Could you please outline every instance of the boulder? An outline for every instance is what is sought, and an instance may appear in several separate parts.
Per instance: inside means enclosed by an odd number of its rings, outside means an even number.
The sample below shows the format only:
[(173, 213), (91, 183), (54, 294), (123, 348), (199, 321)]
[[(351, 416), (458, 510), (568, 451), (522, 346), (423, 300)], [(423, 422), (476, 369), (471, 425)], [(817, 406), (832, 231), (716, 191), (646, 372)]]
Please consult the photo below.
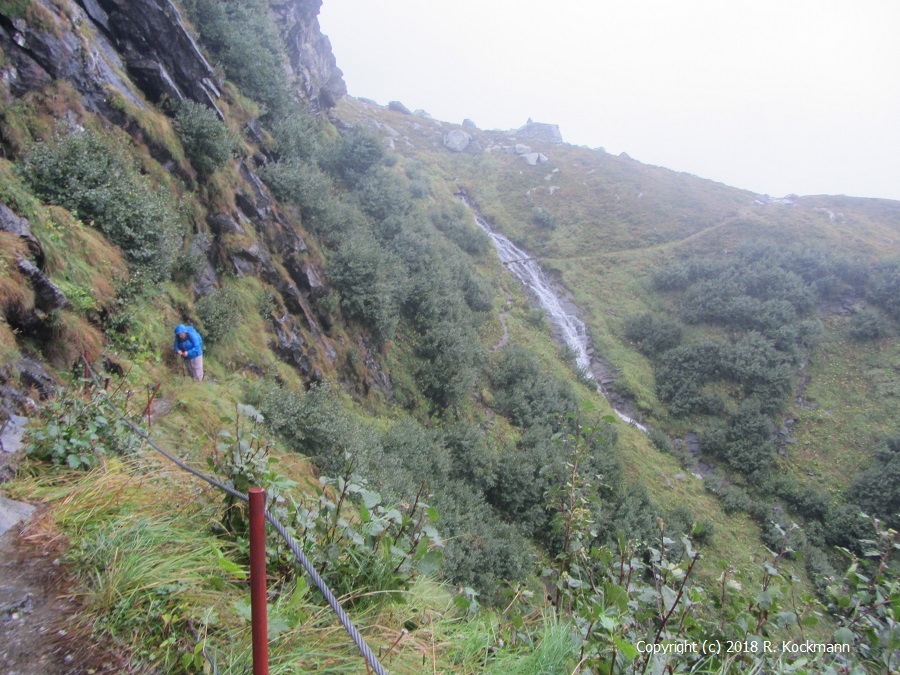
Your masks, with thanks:
[(298, 287), (304, 290), (313, 296), (320, 295), (328, 290), (318, 271), (314, 265), (307, 259), (303, 256), (294, 254), (285, 259), (284, 266)]
[(25, 357), (16, 362), (15, 367), (18, 371), (20, 385), (26, 389), (36, 389), (40, 398), (43, 401), (55, 393), (55, 384), (53, 379), (45, 368), (39, 361)]
[(242, 235), (246, 234), (245, 229), (227, 213), (208, 214), (206, 221), (212, 232), (217, 238), (221, 238), (226, 234), (230, 233)]
[(71, 308), (71, 304), (63, 292), (51, 282), (49, 278), (31, 262), (23, 259), (18, 259), (18, 269), (28, 280), (35, 294), (35, 307), (44, 312), (60, 309)]
[(416, 109), (412, 114), (417, 117), (430, 120), (434, 118), (427, 112), (423, 109)]
[(539, 163), (545, 163), (549, 160), (543, 153), (532, 152), (520, 155), (530, 166), (535, 166)]
[(443, 140), (444, 146), (449, 150), (453, 152), (462, 152), (469, 146), (472, 137), (467, 133), (461, 130), (457, 129), (451, 131), (444, 135)]
[[(110, 111), (109, 100), (111, 92), (117, 92), (137, 108), (147, 108), (122, 74), (127, 68), (103, 31), (97, 31), (88, 42), (79, 31), (72, 29), (73, 25), (90, 24), (91, 20), (83, 10), (73, 3), (67, 3), (67, 19), (61, 18), (50, 28), (27, 24), (24, 20), (4, 21), (0, 24), (0, 45), (5, 57), (3, 80), (10, 92), (16, 97), (41, 88), (55, 80), (64, 80), (83, 95), (85, 107), (94, 112), (105, 114)], [(58, 15), (58, 9), (47, 10)]]
[(515, 131), (517, 135), (526, 138), (542, 142), (562, 144), (563, 140), (558, 125), (534, 122), (529, 118), (528, 122), (522, 127)]
[(411, 115), (413, 114), (405, 105), (398, 101), (390, 101), (388, 104), (388, 109), (392, 111), (407, 115)]
[(44, 253), (42, 247), (37, 239), (32, 234), (28, 220), (19, 216), (5, 205), (0, 202), (0, 230), (12, 234), (16, 235), (25, 240), (31, 254), (37, 263), (38, 267), (43, 267), (44, 263)]
[(462, 123), (462, 127), (465, 129), (475, 130), (478, 128), (474, 121), (468, 118), (465, 118)]

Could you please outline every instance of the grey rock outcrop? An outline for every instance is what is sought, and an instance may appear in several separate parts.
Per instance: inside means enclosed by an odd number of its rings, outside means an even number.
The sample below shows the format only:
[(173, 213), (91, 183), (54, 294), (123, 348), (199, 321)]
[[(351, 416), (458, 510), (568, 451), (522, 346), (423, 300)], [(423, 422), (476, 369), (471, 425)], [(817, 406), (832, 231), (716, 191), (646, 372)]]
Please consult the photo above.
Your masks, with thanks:
[(411, 115), (413, 114), (404, 104), (399, 101), (390, 101), (388, 104), (388, 109), (392, 111), (407, 115)]
[(462, 152), (468, 147), (472, 139), (472, 137), (467, 133), (459, 129), (455, 129), (444, 135), (443, 142), (445, 147), (452, 152)]
[(530, 166), (535, 166), (539, 163), (543, 164), (547, 162), (548, 160), (547, 156), (541, 153), (533, 152), (520, 155)]
[(311, 364), (307, 352), (304, 340), (298, 327), (289, 315), (278, 318), (271, 318), (276, 338), (272, 345), (273, 351), (305, 375), (309, 375), (311, 371)]
[(207, 216), (206, 221), (210, 229), (218, 239), (229, 233), (242, 235), (246, 233), (242, 226), (227, 213), (218, 213)]
[(322, 35), (318, 17), (323, 0), (287, 0), (280, 2), (271, 2), (270, 6), (285, 38), (291, 68), (298, 79), (302, 90), (314, 109), (322, 110), (334, 107), (339, 99), (347, 93), (347, 88), (343, 78), (343, 72), (338, 68), (328, 36)]
[(465, 129), (475, 130), (478, 128), (474, 121), (468, 118), (465, 118), (462, 123), (462, 127)]
[(518, 136), (543, 142), (552, 143), (564, 143), (562, 138), (558, 125), (552, 124), (534, 122), (530, 120), (515, 132)]
[(205, 104), (217, 110), (216, 101), (220, 96), (220, 83), (213, 70), (186, 29), (177, 9), (170, 0), (81, 0), (81, 4), (98, 29), (102, 30), (124, 58), (130, 76), (154, 103), (166, 98), (177, 100), (188, 99)]
[(10, 233), (18, 236), (26, 242), (30, 253), (37, 263), (38, 267), (43, 267), (44, 261), (44, 254), (43, 249), (39, 242), (32, 233), (28, 220), (19, 216), (5, 205), (0, 204), (0, 231)]
[(35, 307), (44, 312), (48, 312), (58, 309), (70, 308), (71, 304), (65, 295), (58, 287), (54, 285), (46, 275), (32, 263), (26, 260), (19, 259), (17, 264), (20, 271), (30, 284), (35, 294)]
[(47, 0), (35, 0), (56, 23), (47, 30), (31, 26), (22, 19), (11, 18), (0, 10), (0, 46), (7, 60), (1, 72), (4, 82), (14, 96), (20, 96), (30, 91), (38, 90), (54, 81), (61, 80), (67, 82), (82, 95), (85, 107), (93, 112), (108, 113), (110, 92), (117, 92), (133, 105), (142, 108), (146, 107), (120, 73), (126, 72), (126, 66), (102, 30), (98, 29), (89, 41), (82, 38), (78, 26), (91, 26), (91, 19), (79, 6), (70, 5), (71, 14), (65, 17)]

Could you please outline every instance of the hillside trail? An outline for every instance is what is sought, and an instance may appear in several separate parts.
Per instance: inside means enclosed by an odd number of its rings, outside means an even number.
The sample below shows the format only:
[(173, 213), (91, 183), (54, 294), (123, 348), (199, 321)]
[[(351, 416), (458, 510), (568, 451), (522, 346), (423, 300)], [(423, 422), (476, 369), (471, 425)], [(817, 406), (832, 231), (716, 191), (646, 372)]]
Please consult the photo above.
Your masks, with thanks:
[(6, 426), (0, 444), (0, 672), (9, 675), (83, 675), (91, 673), (137, 673), (125, 654), (106, 642), (98, 642), (91, 629), (81, 618), (81, 608), (74, 589), (74, 580), (63, 565), (65, 541), (52, 523), (47, 509), (8, 499), (4, 495), (3, 482), (14, 476), (23, 452), (20, 443), (13, 444)]
[[(744, 218), (748, 215), (749, 211), (745, 209), (736, 214), (726, 217), (719, 222), (680, 239), (675, 239), (650, 246), (624, 249), (615, 251), (616, 255), (640, 254), (645, 256), (648, 252), (663, 251), (695, 241)], [(553, 260), (577, 261), (582, 260), (596, 261), (596, 254), (549, 258)]]
[[(79, 675), (91, 673), (120, 673), (135, 672), (129, 666), (127, 658), (111, 649), (96, 644), (89, 627), (79, 621), (79, 605), (72, 591), (73, 582), (61, 564), (62, 544), (58, 536), (51, 536), (52, 528), (42, 513), (30, 518), (25, 525), (17, 524), (0, 536), (0, 672), (10, 675)], [(0, 509), (7, 507), (9, 500), (3, 500)]]

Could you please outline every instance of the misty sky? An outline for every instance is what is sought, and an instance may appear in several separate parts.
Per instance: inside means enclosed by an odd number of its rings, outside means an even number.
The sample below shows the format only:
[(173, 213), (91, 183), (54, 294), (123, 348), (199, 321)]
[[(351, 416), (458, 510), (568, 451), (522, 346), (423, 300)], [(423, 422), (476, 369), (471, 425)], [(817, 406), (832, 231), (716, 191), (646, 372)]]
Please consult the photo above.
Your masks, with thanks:
[(379, 101), (399, 100), (411, 109), (422, 108), (440, 120), (459, 123), (468, 116), (485, 130), (521, 127), (527, 119), (558, 124), (566, 142), (628, 153), (632, 158), (774, 196), (789, 194), (833, 194), (900, 199), (900, 3), (896, 0), (594, 0), (453, 0), (325, 0), (319, 17), (323, 32), (328, 35), (351, 95)]

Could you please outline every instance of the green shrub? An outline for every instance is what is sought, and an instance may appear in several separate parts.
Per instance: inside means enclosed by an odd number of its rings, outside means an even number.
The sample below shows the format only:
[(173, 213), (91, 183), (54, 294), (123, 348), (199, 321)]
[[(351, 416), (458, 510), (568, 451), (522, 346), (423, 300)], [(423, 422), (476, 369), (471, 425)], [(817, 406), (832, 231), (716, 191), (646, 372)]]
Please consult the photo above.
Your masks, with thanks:
[(648, 433), (648, 437), (655, 448), (659, 451), (670, 455), (676, 453), (672, 442), (666, 434), (655, 428), (651, 428)]
[(534, 224), (541, 228), (554, 230), (557, 226), (556, 218), (548, 209), (538, 206), (533, 207), (531, 217)]
[(384, 456), (391, 459), (395, 468), (391, 475), (387, 477), (389, 493), (405, 500), (415, 495), (423, 484), (438, 486), (446, 483), (452, 467), (452, 459), (440, 433), (425, 428), (411, 417), (405, 416), (396, 421), (381, 435), (381, 444)]
[(222, 166), (236, 154), (238, 147), (238, 140), (218, 117), (215, 112), (206, 106), (189, 101), (185, 101), (180, 104), (176, 117), (176, 129), (187, 154), (193, 165), (202, 176), (208, 176)]
[(881, 262), (873, 272), (871, 276), (867, 297), (890, 315), (895, 321), (900, 321), (900, 260)]
[(198, 29), (201, 41), (214, 55), (225, 71), (227, 77), (237, 83), (245, 93), (264, 104), (272, 118), (277, 119), (291, 103), (292, 98), (284, 66), (286, 59), (283, 39), (270, 14), (266, 0), (183, 0), (183, 5), (194, 26)]
[(342, 136), (336, 147), (332, 163), (336, 172), (346, 181), (352, 185), (360, 182), (364, 176), (381, 164), (384, 157), (384, 146), (382, 141), (375, 133), (360, 127), (355, 127), (350, 131)]
[(872, 532), (869, 522), (862, 515), (863, 509), (857, 504), (849, 503), (830, 508), (826, 516), (824, 526), (825, 541), (830, 546), (837, 546), (853, 550), (859, 550), (861, 540), (871, 538)]
[(431, 500), (440, 514), (441, 531), (447, 542), (444, 558), (443, 575), (457, 583), (474, 588), (483, 595), (495, 593), (500, 585), (520, 580), (533, 570), (532, 547), (516, 525), (503, 522), (498, 514), (470, 485), (457, 481), (451, 481)]
[(371, 428), (363, 424), (344, 409), (340, 401), (327, 385), (318, 385), (303, 393), (287, 389), (271, 381), (261, 381), (249, 388), (247, 394), (248, 402), (260, 409), (269, 428), (279, 435), (292, 450), (311, 457), (325, 475), (342, 475), (349, 463), (364, 478), (378, 485), (380, 476), (391, 472), (395, 464), (384, 461), (379, 437)]
[(187, 284), (191, 283), (203, 270), (207, 262), (206, 257), (201, 250), (194, 248), (188, 248), (177, 253), (173, 261), (171, 273), (173, 279), (179, 282)]
[(872, 467), (856, 477), (850, 491), (850, 499), (861, 505), (872, 514), (884, 519), (889, 526), (895, 528), (900, 526), (900, 435), (886, 440), (883, 446), (877, 450)]
[(691, 531), (689, 534), (691, 538), (696, 544), (703, 545), (708, 545), (712, 543), (714, 539), (716, 531), (714, 522), (708, 519), (702, 519), (695, 522)]
[(527, 428), (534, 425), (545, 424), (558, 428), (566, 414), (577, 410), (577, 400), (574, 391), (569, 383), (541, 370), (537, 357), (520, 345), (512, 345), (503, 351), (500, 359), (489, 375), (498, 409), (519, 426)]
[(266, 183), (278, 200), (294, 204), (300, 207), (303, 217), (311, 217), (317, 230), (321, 231), (323, 225), (327, 224), (327, 218), (335, 200), (334, 195), (334, 187), (332, 179), (315, 165), (298, 160), (290, 160), (269, 163), (260, 172), (260, 176)]
[[(24, 449), (29, 456), (75, 469), (89, 469), (98, 465), (103, 455), (122, 455), (135, 452), (141, 448), (141, 439), (133, 434), (125, 422), (110, 407), (126, 410), (125, 394), (117, 388), (107, 401), (106, 393), (95, 388), (92, 384), (73, 381), (69, 387), (58, 389), (55, 397), (42, 406), (39, 420), (34, 420), (29, 427), (30, 444)], [(131, 413), (128, 418), (133, 422), (141, 422)]]
[(828, 585), (832, 584), (836, 576), (836, 571), (832, 565), (828, 557), (820, 548), (808, 544), (804, 549), (804, 562), (808, 577), (813, 583), (819, 592), (824, 592)]
[(298, 106), (288, 114), (275, 120), (272, 125), (272, 129), (275, 140), (275, 151), (279, 159), (283, 161), (290, 161), (313, 162), (323, 151), (324, 143), (319, 123), (303, 106)]
[(443, 233), (461, 249), (472, 256), (481, 257), (489, 253), (492, 248), (490, 236), (475, 224), (471, 214), (462, 204), (454, 204), (451, 206), (443, 205), (439, 207), (433, 207), (429, 212), (430, 219), (437, 229)]
[(749, 494), (741, 487), (734, 485), (730, 485), (722, 489), (720, 496), (722, 508), (726, 513), (745, 512), (749, 511), (753, 502)]
[(431, 187), (430, 182), (427, 177), (421, 176), (410, 181), (409, 186), (410, 195), (415, 199), (423, 199), (431, 195)]
[(729, 416), (728, 425), (724, 428), (715, 429), (705, 433), (701, 441), (703, 451), (720, 456), (732, 466), (740, 471), (750, 474), (768, 468), (774, 458), (775, 450), (771, 441), (773, 430), (771, 420), (761, 412), (758, 404), (752, 399), (741, 404), (737, 410)]
[(871, 311), (866, 311), (855, 315), (851, 323), (848, 333), (851, 338), (859, 342), (871, 341), (883, 338), (889, 336), (892, 332), (890, 323), (876, 313)]
[(451, 461), (451, 478), (463, 482), (482, 492), (489, 490), (496, 483), (499, 454), (478, 426), (464, 421), (459, 421), (444, 428), (444, 441), (450, 453)]
[(196, 305), (197, 314), (203, 326), (203, 340), (211, 345), (220, 342), (227, 337), (229, 333), (243, 322), (243, 318), (235, 291), (228, 286), (223, 286), (202, 299)]
[(113, 243), (121, 247), (131, 262), (144, 270), (156, 282), (168, 276), (172, 263), (181, 243), (182, 228), (177, 211), (167, 190), (160, 189), (139, 172), (135, 160), (124, 143), (113, 137), (88, 128), (56, 136), (52, 141), (33, 145), (20, 171), (38, 196), (50, 203), (67, 208), (83, 220), (98, 227)]
[(400, 306), (405, 292), (406, 282), (403, 267), (392, 255), (368, 236), (361, 234), (357, 236), (346, 238), (338, 250), (329, 260), (327, 269), (330, 280), (341, 295), (341, 306), (346, 315), (364, 322), (373, 329), (376, 338), (383, 343), (393, 338), (400, 316)]
[(477, 334), (472, 325), (455, 317), (447, 317), (442, 320), (431, 322), (417, 344), (416, 353), (420, 360), (416, 372), (416, 377), (424, 393), (441, 408), (457, 405), (472, 388), (478, 376), (480, 367), (484, 360), (484, 356), (479, 344)]
[(648, 356), (653, 357), (677, 346), (681, 342), (682, 330), (678, 323), (664, 317), (658, 317), (649, 312), (641, 315), (630, 317), (626, 320), (625, 329), (625, 337), (637, 346), (640, 351)]

